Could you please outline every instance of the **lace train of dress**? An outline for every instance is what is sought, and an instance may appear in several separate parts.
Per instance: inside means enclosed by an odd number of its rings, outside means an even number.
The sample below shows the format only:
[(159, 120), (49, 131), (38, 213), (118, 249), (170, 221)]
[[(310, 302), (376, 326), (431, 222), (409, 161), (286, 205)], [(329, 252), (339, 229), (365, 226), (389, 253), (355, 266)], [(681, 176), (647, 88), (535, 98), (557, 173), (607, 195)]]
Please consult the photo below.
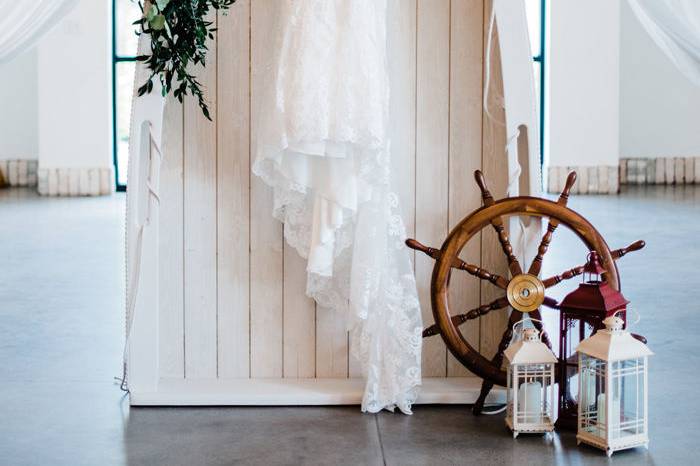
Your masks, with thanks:
[(265, 86), (268, 94), (263, 97), (256, 137), (256, 159), (252, 170), (274, 189), (273, 215), (284, 223), (284, 234), (288, 243), (307, 259), (307, 293), (321, 305), (347, 315), (353, 353), (361, 362), (367, 381), (361, 410), (371, 412), (398, 407), (403, 413), (410, 413), (421, 381), (421, 314), (410, 258), (403, 242), (405, 234), (397, 197), (391, 190), (388, 126), (388, 106), (389, 90), (386, 58), (386, 0), (284, 0), (277, 11), (279, 36)]

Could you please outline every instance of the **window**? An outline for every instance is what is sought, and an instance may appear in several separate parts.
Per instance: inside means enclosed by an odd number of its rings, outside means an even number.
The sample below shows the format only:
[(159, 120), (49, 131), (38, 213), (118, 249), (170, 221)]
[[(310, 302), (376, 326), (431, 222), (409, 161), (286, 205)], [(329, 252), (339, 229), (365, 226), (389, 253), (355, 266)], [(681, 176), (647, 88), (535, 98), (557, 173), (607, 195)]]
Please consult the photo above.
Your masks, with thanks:
[(545, 62), (546, 56), (545, 48), (546, 30), (546, 0), (526, 0), (526, 12), (529, 29), (531, 49), (533, 57), (533, 70), (535, 78), (536, 90), (536, 94), (539, 116), (539, 126), (540, 164), (542, 165), (544, 161), (544, 152), (545, 120), (546, 74)]
[(116, 189), (120, 191), (126, 190), (128, 154), (129, 130), (134, 79), (135, 60), (138, 38), (135, 33), (135, 27), (132, 23), (141, 16), (141, 11), (137, 2), (130, 0), (113, 0), (112, 21), (113, 38), (112, 43), (112, 71), (113, 81), (112, 85), (113, 103), (113, 156), (115, 171)]

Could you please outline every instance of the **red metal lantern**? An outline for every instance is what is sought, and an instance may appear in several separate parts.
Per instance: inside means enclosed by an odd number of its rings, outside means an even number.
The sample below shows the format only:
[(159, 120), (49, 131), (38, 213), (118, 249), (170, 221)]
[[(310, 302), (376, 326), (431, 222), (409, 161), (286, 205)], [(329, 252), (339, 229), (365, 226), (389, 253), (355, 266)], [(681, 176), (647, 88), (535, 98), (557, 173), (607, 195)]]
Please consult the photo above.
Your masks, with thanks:
[(566, 296), (559, 306), (560, 310), (560, 342), (558, 363), (559, 401), (559, 412), (556, 427), (570, 428), (575, 429), (577, 425), (577, 405), (573, 395), (577, 392), (577, 386), (572, 387), (571, 378), (577, 374), (578, 364), (575, 349), (578, 343), (604, 327), (603, 320), (610, 316), (616, 314), (626, 322), (626, 307), (629, 302), (620, 292), (612, 288), (601, 276), (606, 271), (601, 265), (596, 251), (591, 251), (583, 272), (583, 280), (577, 289)]

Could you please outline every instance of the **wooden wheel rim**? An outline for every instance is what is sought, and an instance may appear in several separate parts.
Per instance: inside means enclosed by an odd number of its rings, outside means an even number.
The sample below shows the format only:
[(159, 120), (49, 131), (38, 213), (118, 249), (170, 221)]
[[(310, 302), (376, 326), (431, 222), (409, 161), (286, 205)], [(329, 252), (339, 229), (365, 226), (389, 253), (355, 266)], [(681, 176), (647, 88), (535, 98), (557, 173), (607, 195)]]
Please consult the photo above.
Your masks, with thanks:
[(431, 284), (431, 297), (433, 314), (441, 335), (451, 353), (464, 365), (477, 375), (502, 386), (506, 386), (506, 372), (495, 366), (469, 344), (452, 320), (448, 300), (448, 283), (453, 259), (457, 258), (462, 249), (473, 236), (491, 223), (491, 220), (499, 217), (522, 216), (549, 217), (557, 220), (575, 233), (589, 249), (596, 251), (606, 272), (604, 276), (607, 281), (614, 289), (619, 290), (619, 274), (608, 245), (596, 229), (584, 218), (574, 211), (549, 200), (524, 196), (500, 200), (489, 206), (482, 207), (468, 216), (453, 229), (441, 247), (441, 253), (434, 267)]

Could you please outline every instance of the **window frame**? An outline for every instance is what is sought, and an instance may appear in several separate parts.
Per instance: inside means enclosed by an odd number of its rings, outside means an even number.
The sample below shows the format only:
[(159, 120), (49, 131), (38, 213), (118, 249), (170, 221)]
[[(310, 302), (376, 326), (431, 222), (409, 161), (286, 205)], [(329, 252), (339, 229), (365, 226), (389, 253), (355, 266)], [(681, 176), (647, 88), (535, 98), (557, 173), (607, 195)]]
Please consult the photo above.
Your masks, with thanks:
[(127, 188), (127, 184), (120, 183), (119, 175), (118, 142), (118, 137), (117, 133), (118, 129), (117, 90), (117, 68), (119, 63), (132, 62), (136, 62), (136, 56), (127, 56), (118, 54), (117, 49), (118, 36), (117, 25), (117, 2), (122, 0), (112, 0), (112, 42), (111, 46), (112, 54), (112, 159), (113, 157), (115, 187), (117, 192), (125, 192)]
[(540, 169), (544, 168), (545, 136), (545, 123), (546, 99), (547, 91), (546, 60), (546, 32), (547, 16), (546, 14), (547, 0), (539, 0), (540, 4), (540, 32), (539, 48), (537, 55), (533, 56), (533, 61), (537, 63), (539, 67), (539, 133), (540, 159)]

